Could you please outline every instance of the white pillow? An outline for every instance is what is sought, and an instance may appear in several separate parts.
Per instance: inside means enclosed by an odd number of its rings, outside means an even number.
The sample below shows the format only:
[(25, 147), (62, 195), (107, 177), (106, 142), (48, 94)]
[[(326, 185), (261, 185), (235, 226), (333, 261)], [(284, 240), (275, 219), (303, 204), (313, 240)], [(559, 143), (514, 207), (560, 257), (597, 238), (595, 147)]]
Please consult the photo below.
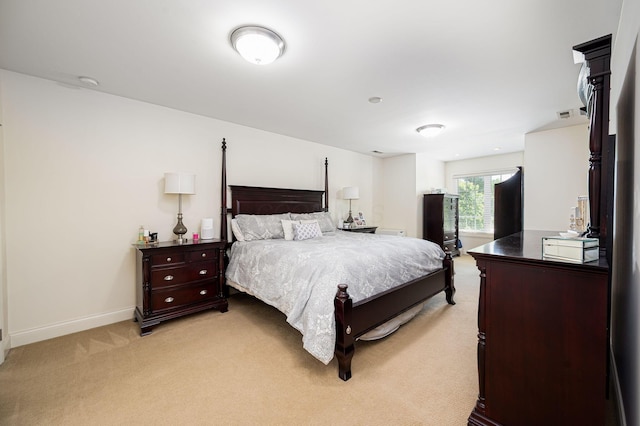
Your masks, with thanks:
[(290, 241), (294, 239), (294, 232), (293, 225), (298, 223), (299, 225), (300, 221), (287, 220), (283, 219), (281, 221), (284, 233), (284, 239), (288, 241)]
[(305, 223), (293, 224), (294, 234), (294, 240), (298, 241), (303, 240), (310, 239), (322, 236), (322, 232), (319, 225), (317, 221), (310, 221)]
[(232, 232), (235, 237), (236, 241), (243, 241), (245, 240), (243, 235), (237, 222), (237, 219), (233, 218), (231, 221), (231, 226)]

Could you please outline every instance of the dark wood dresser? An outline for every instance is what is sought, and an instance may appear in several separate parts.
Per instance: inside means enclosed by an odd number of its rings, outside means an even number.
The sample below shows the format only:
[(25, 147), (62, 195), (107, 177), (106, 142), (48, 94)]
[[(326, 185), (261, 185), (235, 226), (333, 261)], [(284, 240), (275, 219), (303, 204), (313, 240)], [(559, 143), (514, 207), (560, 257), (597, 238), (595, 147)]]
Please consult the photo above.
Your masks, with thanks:
[(542, 236), (557, 235), (557, 232), (522, 231), (468, 251), (475, 258), (480, 274), (480, 286), (478, 316), (478, 358), (479, 392), (477, 403), (468, 420), (468, 425), (604, 425), (608, 382), (609, 300), (608, 267), (605, 259), (583, 264), (565, 263), (542, 259)]
[(225, 312), (228, 308), (228, 303), (223, 293), (222, 285), (224, 277), (224, 256), (225, 242), (220, 240), (201, 240), (196, 242), (191, 241), (180, 244), (172, 241), (146, 245), (136, 245), (137, 268), (135, 320), (139, 322), (142, 336), (151, 333), (154, 326), (164, 321), (212, 308)]
[(438, 244), (446, 251), (450, 252), (452, 256), (459, 255), (459, 250), (457, 244), (459, 236), (458, 225), (458, 195), (446, 194), (424, 194), (423, 199), (423, 239), (429, 240)]

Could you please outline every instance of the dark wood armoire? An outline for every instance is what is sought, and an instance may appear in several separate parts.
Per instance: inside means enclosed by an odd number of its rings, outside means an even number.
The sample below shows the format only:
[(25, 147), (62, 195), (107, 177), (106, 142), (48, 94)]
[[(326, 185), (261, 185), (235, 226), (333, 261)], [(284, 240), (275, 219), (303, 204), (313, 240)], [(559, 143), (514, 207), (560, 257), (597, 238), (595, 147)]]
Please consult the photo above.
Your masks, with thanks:
[(450, 252), (453, 257), (459, 255), (458, 242), (459, 234), (458, 225), (459, 221), (458, 204), (459, 195), (447, 194), (424, 194), (423, 199), (423, 239), (429, 240), (438, 244), (446, 251)]

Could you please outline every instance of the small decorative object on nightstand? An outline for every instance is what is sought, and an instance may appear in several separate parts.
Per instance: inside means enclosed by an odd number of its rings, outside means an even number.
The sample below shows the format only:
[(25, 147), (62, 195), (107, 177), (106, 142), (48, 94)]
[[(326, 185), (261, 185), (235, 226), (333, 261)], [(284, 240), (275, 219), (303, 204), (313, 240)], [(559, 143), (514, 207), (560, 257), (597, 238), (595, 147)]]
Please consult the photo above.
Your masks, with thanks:
[(135, 244), (137, 260), (136, 299), (135, 320), (140, 323), (141, 335), (150, 334), (154, 326), (164, 321), (208, 309), (217, 309), (225, 313), (228, 308), (228, 303), (223, 293), (225, 241), (217, 240), (202, 240), (179, 243), (172, 241), (143, 246)]

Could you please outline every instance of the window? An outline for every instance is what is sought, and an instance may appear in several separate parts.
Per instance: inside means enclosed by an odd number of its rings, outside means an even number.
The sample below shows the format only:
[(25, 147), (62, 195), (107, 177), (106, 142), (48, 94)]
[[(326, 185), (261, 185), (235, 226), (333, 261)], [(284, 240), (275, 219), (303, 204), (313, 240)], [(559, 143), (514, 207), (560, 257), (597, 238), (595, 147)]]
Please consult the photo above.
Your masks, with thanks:
[(494, 229), (494, 185), (508, 179), (516, 173), (515, 172), (499, 172), (492, 174), (483, 175), (461, 176), (456, 178), (457, 186), (457, 192), (459, 196), (459, 228), (461, 231), (482, 232), (493, 233)]

